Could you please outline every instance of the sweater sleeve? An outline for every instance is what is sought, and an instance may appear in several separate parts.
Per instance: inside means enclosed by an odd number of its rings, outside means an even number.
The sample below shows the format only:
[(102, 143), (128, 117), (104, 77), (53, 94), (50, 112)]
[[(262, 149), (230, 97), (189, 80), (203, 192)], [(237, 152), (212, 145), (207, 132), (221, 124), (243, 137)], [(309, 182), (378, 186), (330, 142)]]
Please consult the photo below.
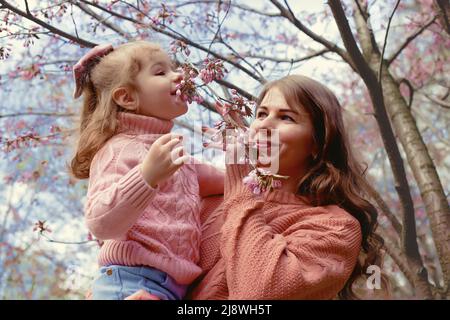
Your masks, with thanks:
[(111, 144), (107, 144), (95, 156), (91, 165), (91, 176), (89, 185), (85, 210), (85, 218), (87, 226), (91, 233), (101, 240), (114, 239), (123, 236), (131, 227), (143, 212), (157, 191), (146, 183), (141, 172), (141, 168), (139, 158), (140, 148), (145, 148), (138, 144), (132, 144), (130, 143), (115, 150)]
[[(331, 299), (342, 289), (353, 269), (360, 250), (361, 232), (359, 224), (356, 220), (349, 217), (341, 218), (330, 218), (331, 215), (310, 212), (309, 218), (301, 219), (293, 219), (291, 226), (281, 233), (277, 233), (265, 222), (263, 202), (248, 197), (228, 206), (228, 216), (222, 228), (221, 246), (221, 254), (226, 266), (226, 277), (230, 299)], [(315, 207), (302, 210), (319, 210)]]
[(219, 195), (223, 194), (224, 190), (224, 178), (225, 172), (211, 165), (203, 163), (198, 163), (200, 164), (196, 164), (197, 178), (198, 179), (200, 195), (202, 198), (214, 195)]

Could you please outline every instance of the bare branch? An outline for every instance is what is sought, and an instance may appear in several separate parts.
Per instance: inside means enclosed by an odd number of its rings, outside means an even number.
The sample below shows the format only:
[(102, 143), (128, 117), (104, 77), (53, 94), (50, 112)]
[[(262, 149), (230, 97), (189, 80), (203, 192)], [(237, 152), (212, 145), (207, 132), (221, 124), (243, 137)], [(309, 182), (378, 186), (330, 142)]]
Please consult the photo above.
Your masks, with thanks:
[(293, 64), (311, 59), (325, 54), (326, 53), (330, 52), (330, 50), (328, 49), (323, 49), (321, 50), (306, 56), (300, 58), (290, 59), (283, 59), (274, 57), (259, 55), (246, 55), (247, 58), (264, 59), (262, 60), (272, 61), (278, 63), (288, 63)]
[(37, 18), (30, 13), (25, 12), (15, 7), (4, 0), (0, 0), (0, 4), (5, 8), (43, 27), (52, 32), (72, 41), (81, 45), (85, 47), (93, 47), (97, 44), (91, 42), (72, 35), (61, 30)]
[(70, 2), (74, 4), (84, 12), (86, 13), (108, 28), (114, 31), (126, 39), (131, 39), (130, 35), (124, 31), (118, 26), (114, 24), (107, 21), (107, 18), (104, 18), (96, 13), (85, 5), (81, 3), (78, 1), (72, 1)]
[(438, 98), (433, 97), (427, 94), (422, 94), (426, 97), (433, 102), (444, 108), (449, 109), (450, 109), (450, 102), (447, 102)]
[[(282, 16), (278, 13), (270, 13), (261, 11), (242, 4), (237, 4), (236, 2), (232, 1), (231, 0), (230, 5), (230, 6), (249, 12), (253, 13), (267, 17), (280, 17)], [(194, 1), (187, 1), (177, 5), (177, 9), (178, 9), (182, 7), (190, 5), (203, 4), (217, 4), (217, 0), (198, 0)]]
[(408, 86), (409, 90), (409, 95), (408, 108), (411, 108), (413, 100), (415, 89), (409, 80), (405, 78), (403, 78), (400, 82), (401, 85), (403, 83)]
[[(84, 0), (80, 0), (83, 2), (90, 5), (119, 18), (127, 20), (136, 24), (150, 28), (156, 32), (167, 36), (173, 39), (182, 41), (189, 45), (198, 49), (204, 52), (209, 52), (207, 48), (197, 43), (182, 35), (178, 35), (174, 32), (170, 32), (166, 30), (170, 28), (165, 25), (165, 29), (157, 27), (153, 24), (149, 24), (136, 20), (132, 18), (113, 11), (103, 7), (95, 3)], [(265, 83), (265, 81), (243, 66), (214, 51), (209, 51), (211, 55), (232, 65), (238, 69), (242, 71), (254, 79), (261, 83)]]
[(388, 22), (385, 35), (384, 42), (380, 59), (380, 63), (378, 77), (378, 81), (381, 86), (381, 80), (383, 61), (384, 63), (383, 59), (387, 43), (387, 40), (391, 22), (397, 8), (400, 3), (400, 0), (397, 0), (397, 3), (396, 3), (392, 12), (388, 20)]
[(387, 58), (387, 68), (392, 63), (403, 50), (404, 49), (416, 38), (431, 25), (434, 23), (438, 16), (434, 16), (433, 18), (420, 28), (414, 33), (407, 37), (405, 41), (395, 52), (388, 60)]
[(30, 116), (39, 116), (58, 117), (73, 117), (78, 115), (74, 113), (62, 113), (42, 112), (29, 112), (25, 113), (25, 112), (22, 113), (18, 112), (20, 113), (4, 114), (0, 114), (0, 119), (3, 118), (11, 117)]
[(355, 70), (354, 64), (347, 52), (334, 43), (330, 42), (324, 38), (317, 34), (312, 31), (308, 28), (302, 23), (298, 20), (290, 9), (283, 6), (279, 1), (275, 0), (270, 0), (280, 11), (281, 16), (285, 17), (287, 19), (293, 24), (301, 31), (312, 39), (321, 44), (331, 51), (337, 54), (350, 65), (351, 68)]
[(256, 101), (256, 97), (243, 89), (225, 80), (221, 80), (215, 79), (214, 81), (221, 85), (222, 85), (230, 89), (234, 89), (241, 95), (250, 100), (255, 101)]
[(399, 236), (401, 235), (402, 231), (402, 226), (398, 219), (397, 218), (392, 212), (389, 208), (389, 207), (380, 195), (371, 185), (367, 184), (366, 183), (366, 188), (369, 192), (369, 196), (376, 202), (381, 211), (388, 219)]
[(442, 14), (445, 26), (446, 26), (446, 31), (450, 36), (450, 29), (449, 14), (450, 6), (448, 1), (444, 0), (437, 0), (437, 3), (439, 7), (442, 12)]

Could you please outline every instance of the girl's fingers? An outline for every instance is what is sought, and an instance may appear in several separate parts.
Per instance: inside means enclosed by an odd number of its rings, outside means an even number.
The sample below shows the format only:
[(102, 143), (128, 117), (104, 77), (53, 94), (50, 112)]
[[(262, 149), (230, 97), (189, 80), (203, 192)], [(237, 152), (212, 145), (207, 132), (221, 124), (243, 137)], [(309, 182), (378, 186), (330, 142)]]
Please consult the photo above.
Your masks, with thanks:
[(179, 157), (173, 161), (174, 165), (176, 165), (178, 167), (189, 161), (189, 157), (188, 155), (184, 155), (184, 156)]
[(156, 143), (160, 143), (158, 144), (163, 145), (167, 143), (173, 139), (174, 138), (174, 134), (172, 133), (168, 133), (159, 137), (155, 142)]
[(171, 159), (174, 166), (175, 164), (175, 170), (180, 166), (183, 164), (188, 162), (189, 160), (189, 155), (185, 155), (184, 152), (184, 147), (182, 146), (176, 148), (171, 151)]
[(225, 150), (225, 144), (224, 144), (221, 142), (217, 142), (211, 141), (213, 142), (205, 142), (203, 143), (203, 147), (207, 149), (209, 148), (212, 149)]
[(174, 148), (171, 152), (171, 159), (174, 160), (184, 155), (184, 147), (182, 146), (178, 146), (180, 147)]
[(167, 142), (163, 145), (164, 148), (168, 150), (171, 150), (182, 141), (179, 137), (176, 137), (171, 140)]
[(202, 132), (205, 137), (210, 139), (213, 136), (218, 133), (218, 131), (217, 129), (205, 126), (202, 126)]

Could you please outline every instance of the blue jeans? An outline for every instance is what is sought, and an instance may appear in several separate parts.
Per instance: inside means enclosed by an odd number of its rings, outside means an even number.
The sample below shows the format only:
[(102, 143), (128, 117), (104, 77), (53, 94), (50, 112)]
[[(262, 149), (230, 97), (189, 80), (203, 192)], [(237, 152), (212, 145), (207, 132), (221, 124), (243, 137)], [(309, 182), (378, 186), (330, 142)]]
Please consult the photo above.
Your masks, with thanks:
[(132, 294), (141, 289), (146, 291), (159, 297), (163, 300), (182, 300), (187, 290), (187, 285), (180, 285), (171, 277), (166, 273), (151, 267), (131, 267), (116, 265), (102, 266), (99, 271), (100, 274), (95, 278), (92, 288), (93, 300), (122, 300)]

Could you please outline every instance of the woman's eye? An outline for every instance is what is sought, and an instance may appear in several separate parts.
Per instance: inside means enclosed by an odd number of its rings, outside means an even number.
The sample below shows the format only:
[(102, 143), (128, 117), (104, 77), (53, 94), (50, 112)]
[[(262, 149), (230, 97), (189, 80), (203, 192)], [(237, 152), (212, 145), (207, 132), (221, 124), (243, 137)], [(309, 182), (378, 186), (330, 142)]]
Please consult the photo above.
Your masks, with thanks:
[(295, 122), (295, 121), (292, 117), (285, 115), (284, 114), (281, 118), (282, 120), (286, 120), (290, 121)]

